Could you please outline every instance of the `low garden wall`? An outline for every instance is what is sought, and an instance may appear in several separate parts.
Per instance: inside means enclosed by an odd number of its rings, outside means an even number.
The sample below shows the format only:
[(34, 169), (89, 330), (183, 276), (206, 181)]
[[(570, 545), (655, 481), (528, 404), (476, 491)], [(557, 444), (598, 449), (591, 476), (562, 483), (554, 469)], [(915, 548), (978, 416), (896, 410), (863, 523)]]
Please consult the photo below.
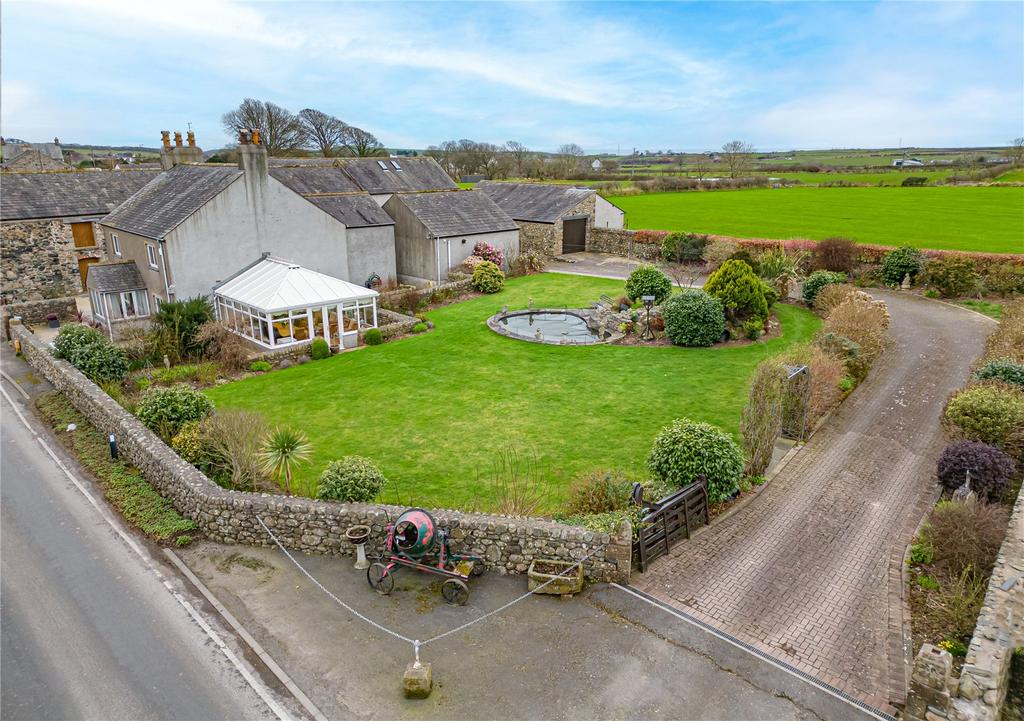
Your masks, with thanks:
[(382, 336), (386, 340), (410, 332), (414, 326), (421, 322), (418, 318), (382, 308), (378, 308), (378, 327), (381, 332)]
[[(412, 290), (421, 299), (428, 298), (435, 293), (440, 292), (448, 292), (454, 294), (465, 292), (472, 290), (472, 277), (468, 277), (438, 285), (421, 288)], [(394, 306), (398, 299), (410, 291), (410, 289), (400, 289), (381, 293), (378, 300), (378, 307), (385, 306)]]
[(1006, 698), (1012, 657), (1015, 649), (1024, 647), (1024, 491), (1018, 497), (1011, 516), (1006, 536), (995, 562), (984, 600), (958, 682), (952, 674), (952, 658), (949, 652), (929, 644), (923, 644), (913, 664), (906, 713), (907, 721), (998, 721)]
[[(350, 554), (353, 547), (343, 539), (347, 527), (363, 523), (372, 529), (368, 550), (380, 548), (388, 522), (386, 512), (394, 519), (403, 509), (391, 506), (333, 503), (303, 498), (225, 490), (175, 453), (162, 440), (70, 364), (53, 357), (45, 346), (24, 325), (11, 326), (11, 338), (20, 341), (23, 357), (101, 431), (115, 436), (120, 451), (179, 512), (193, 520), (210, 539), (221, 543), (266, 546), (272, 543), (257, 521), (258, 514), (286, 547), (307, 553)], [(535, 557), (575, 560), (593, 554), (584, 566), (588, 577), (594, 580), (628, 582), (631, 560), (631, 530), (627, 523), (612, 535), (564, 525), (543, 519), (511, 517), (443, 510), (431, 511), (440, 526), (449, 529), (459, 549), (485, 557), (487, 566), (501, 573), (523, 573)]]
[(587, 250), (649, 261), (656, 261), (661, 259), (661, 250), (660, 243), (644, 242), (645, 238), (643, 235), (637, 238), (638, 233), (648, 233), (652, 231), (639, 231), (624, 229), (594, 227), (589, 229), (589, 234), (587, 240)]
[(8, 304), (0, 307), (0, 317), (2, 321), (4, 338), (10, 340), (10, 320), (15, 317), (20, 317), (23, 323), (31, 325), (45, 324), (49, 314), (56, 314), (61, 321), (76, 319), (78, 310), (75, 297), (65, 297)]

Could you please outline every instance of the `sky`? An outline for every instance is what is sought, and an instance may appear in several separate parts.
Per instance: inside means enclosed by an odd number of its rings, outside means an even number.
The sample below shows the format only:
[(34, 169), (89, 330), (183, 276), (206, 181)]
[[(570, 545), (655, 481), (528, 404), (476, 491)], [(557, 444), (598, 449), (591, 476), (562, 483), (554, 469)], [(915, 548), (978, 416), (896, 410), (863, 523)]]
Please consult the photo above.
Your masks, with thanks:
[(1024, 133), (1024, 2), (945, 3), (903, 2), (540, 3), (341, 3), (105, 0), (5, 1), (0, 8), (0, 132), (6, 137), (96, 144), (157, 146), (160, 131), (195, 129), (199, 145), (210, 150), (231, 142), (219, 119), (247, 96), (272, 101), (295, 112), (311, 106), (373, 132), (390, 148), (420, 148), (461, 137), (496, 143), (515, 140), (544, 152), (574, 142), (590, 153), (627, 153), (634, 149), (703, 151), (737, 138), (761, 150), (912, 146), (945, 147), (1004, 145)]

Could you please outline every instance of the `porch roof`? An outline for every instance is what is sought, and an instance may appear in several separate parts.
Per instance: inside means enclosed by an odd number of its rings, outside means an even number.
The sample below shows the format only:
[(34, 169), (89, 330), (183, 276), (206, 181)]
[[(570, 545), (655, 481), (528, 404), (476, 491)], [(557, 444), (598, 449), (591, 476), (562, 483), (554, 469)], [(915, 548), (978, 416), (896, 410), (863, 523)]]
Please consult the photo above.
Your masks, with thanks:
[(271, 256), (266, 256), (213, 289), (214, 295), (268, 312), (273, 312), (335, 304), (349, 301), (370, 299), (379, 296), (376, 291), (300, 266), (295, 263)]

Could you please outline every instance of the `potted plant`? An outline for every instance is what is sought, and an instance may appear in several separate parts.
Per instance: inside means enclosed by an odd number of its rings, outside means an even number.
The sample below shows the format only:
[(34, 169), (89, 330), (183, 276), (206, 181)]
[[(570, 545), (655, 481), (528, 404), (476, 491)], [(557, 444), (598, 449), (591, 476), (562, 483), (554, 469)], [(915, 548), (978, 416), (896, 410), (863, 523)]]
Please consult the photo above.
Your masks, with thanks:
[(49, 328), (59, 328), (60, 323), (58, 315), (55, 313), (51, 313), (46, 316), (47, 323)]
[(528, 590), (532, 592), (562, 596), (562, 598), (569, 598), (582, 590), (584, 580), (582, 563), (572, 568), (576, 562), (551, 559), (538, 558), (532, 561), (527, 571), (528, 579)]

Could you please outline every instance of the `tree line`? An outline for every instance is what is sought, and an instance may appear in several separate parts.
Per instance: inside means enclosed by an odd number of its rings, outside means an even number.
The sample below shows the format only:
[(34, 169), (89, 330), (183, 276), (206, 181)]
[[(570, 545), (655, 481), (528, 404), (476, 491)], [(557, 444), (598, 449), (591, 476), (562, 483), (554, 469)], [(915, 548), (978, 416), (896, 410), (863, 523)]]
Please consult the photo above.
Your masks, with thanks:
[(335, 116), (312, 108), (306, 108), (294, 114), (287, 109), (269, 101), (245, 98), (238, 107), (222, 115), (222, 124), (226, 132), (235, 137), (240, 130), (259, 130), (262, 142), (270, 156), (287, 156), (311, 151), (327, 157), (347, 156), (352, 157), (372, 157), (386, 154), (386, 150), (377, 137), (368, 131), (347, 123)]
[[(582, 147), (576, 144), (564, 144), (554, 153), (534, 151), (518, 140), (499, 144), (462, 139), (445, 141), (437, 145), (429, 146), (425, 154), (436, 159), (441, 166), (454, 178), (470, 175), (481, 175), (489, 179), (501, 179), (510, 177), (527, 178), (567, 178), (582, 172), (590, 172), (592, 159), (588, 157)], [(617, 167), (617, 162), (612, 160), (602, 160), (603, 168)]]

